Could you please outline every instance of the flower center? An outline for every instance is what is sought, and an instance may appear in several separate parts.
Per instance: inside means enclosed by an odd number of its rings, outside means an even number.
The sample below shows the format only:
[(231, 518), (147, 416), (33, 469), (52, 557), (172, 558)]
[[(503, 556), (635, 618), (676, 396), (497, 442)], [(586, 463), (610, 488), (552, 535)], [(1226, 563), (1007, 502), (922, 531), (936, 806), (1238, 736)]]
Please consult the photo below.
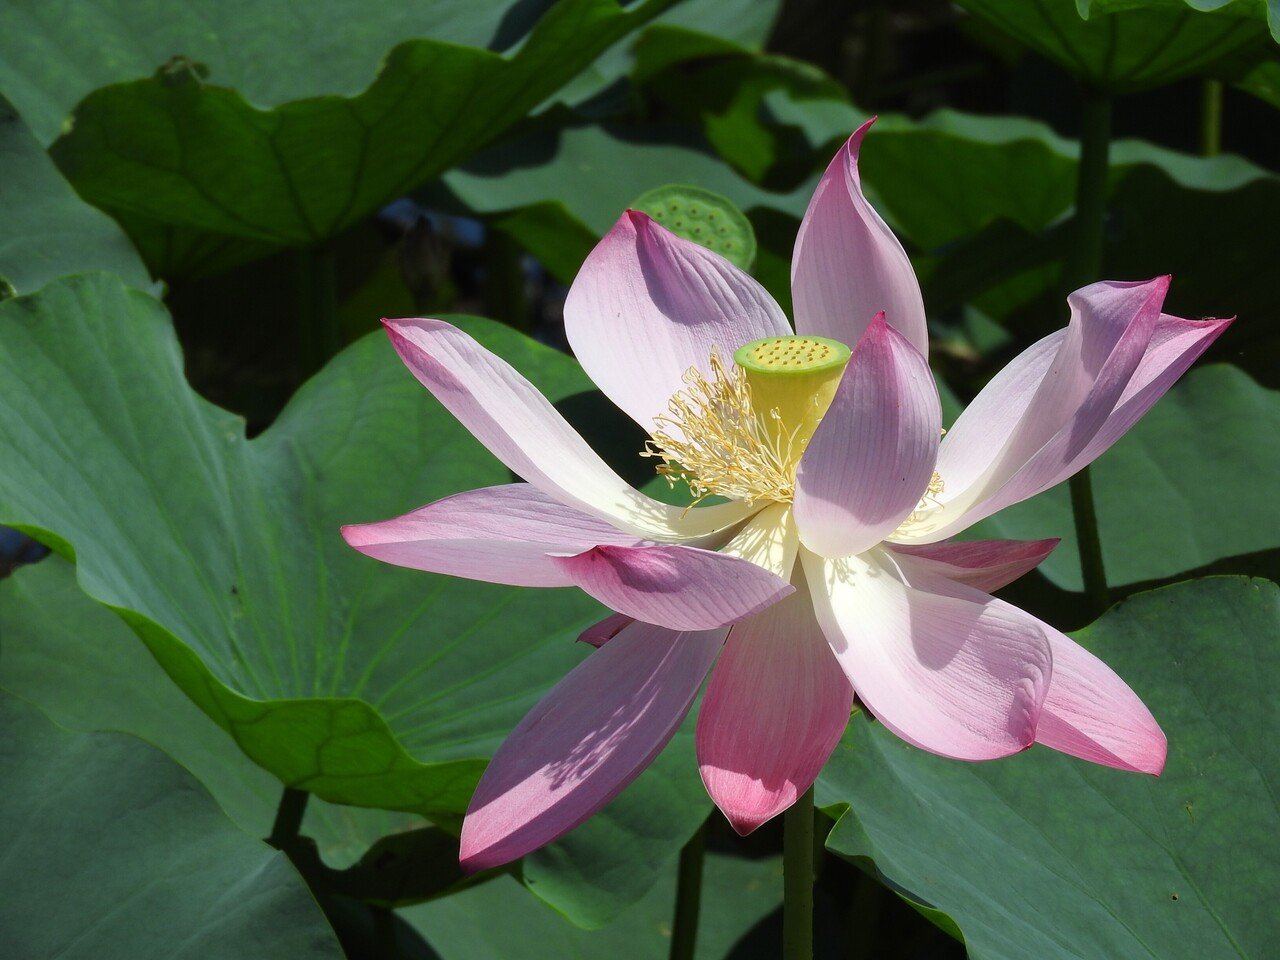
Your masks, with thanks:
[(751, 503), (759, 501), (792, 502), (796, 467), (822, 416), (829, 407), (851, 353), (846, 345), (824, 337), (770, 337), (750, 343), (735, 351), (733, 366), (726, 366), (715, 350), (709, 359), (710, 376), (693, 367), (683, 377), (686, 386), (670, 399), (667, 413), (655, 417), (655, 428), (641, 455), (663, 460), (657, 469), (670, 483), (685, 482), (697, 500), (716, 494)]
[(927, 487), (914, 511), (905, 518), (899, 526), (887, 539), (892, 540), (907, 539), (930, 532), (937, 527), (936, 513), (942, 508), (940, 498), (944, 491), (945, 485), (940, 473), (935, 470)]

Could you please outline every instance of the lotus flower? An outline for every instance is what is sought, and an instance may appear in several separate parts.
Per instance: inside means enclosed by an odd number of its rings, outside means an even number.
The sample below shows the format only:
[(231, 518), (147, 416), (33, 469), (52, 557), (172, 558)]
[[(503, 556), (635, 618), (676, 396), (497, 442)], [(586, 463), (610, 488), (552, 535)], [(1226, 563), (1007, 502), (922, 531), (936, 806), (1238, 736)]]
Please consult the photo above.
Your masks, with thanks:
[(950, 541), (972, 523), (1067, 479), (1113, 444), (1222, 332), (1228, 321), (1190, 321), (1160, 312), (1169, 280), (1094, 283), (1069, 296), (1070, 323), (1012, 360), (943, 436), (938, 394), (926, 360), (926, 320), (919, 287), (903, 248), (861, 192), (856, 158), (870, 121), (838, 152), (819, 183), (797, 236), (792, 271), (795, 330), (761, 284), (717, 255), (669, 233), (644, 214), (628, 210), (588, 257), (566, 298), (565, 329), (578, 360), (603, 392), (652, 435), (644, 452), (670, 481), (688, 483), (699, 503), (685, 510), (646, 497), (621, 480), (520, 373), (459, 330), (435, 318), (385, 321), (394, 347), (416, 378), (523, 482), (464, 492), (388, 521), (345, 527), (348, 544), (379, 560), (437, 573), (527, 587), (577, 586), (617, 612), (582, 636), (597, 647), (524, 718), (494, 756), (473, 797), (462, 831), (461, 858), (468, 870), (500, 865), (549, 842), (594, 814), (636, 777), (670, 740), (711, 672), (697, 719), (696, 746), (703, 781), (716, 804), (743, 835), (784, 810), (812, 784), (846, 727), (855, 695), (893, 734), (926, 751), (971, 762), (1008, 756), (1038, 743), (1095, 763), (1157, 775), (1164, 765), (1165, 737), (1145, 705), (1107, 665), (1049, 625), (989, 594), (1038, 565), (1057, 542)]

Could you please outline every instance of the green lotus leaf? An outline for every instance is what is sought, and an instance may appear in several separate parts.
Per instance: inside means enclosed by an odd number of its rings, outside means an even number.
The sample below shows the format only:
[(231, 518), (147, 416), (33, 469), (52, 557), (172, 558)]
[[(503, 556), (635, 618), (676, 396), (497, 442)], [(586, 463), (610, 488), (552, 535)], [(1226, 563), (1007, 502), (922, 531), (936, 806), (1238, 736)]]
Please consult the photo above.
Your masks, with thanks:
[(75, 734), (56, 727), (33, 706), (0, 693), (0, 820), (7, 826), (0, 841), (0, 927), (7, 957), (57, 957), (74, 960), (143, 960), (180, 957), (238, 960), (243, 957), (341, 959), (344, 955), (321, 909), (284, 855), (236, 829), (190, 774), (152, 746), (125, 734)]
[(144, 286), (150, 281), (147, 271), (122, 230), (109, 217), (85, 203), (76, 195), (12, 107), (0, 97), (0, 167), (5, 171), (0, 180), (0, 207), (5, 213), (0, 225), (0, 296), (34, 292), (55, 277), (95, 269), (113, 270), (135, 286)]
[[(450, 493), (512, 479), (412, 378), (379, 333), (353, 345), (303, 388), (268, 431), (246, 441), (242, 420), (205, 402), (187, 386), (171, 325), (160, 304), (107, 274), (56, 281), (37, 295), (0, 303), (0, 374), (7, 388), (0, 416), (0, 446), (13, 453), (0, 461), (0, 521), (32, 533), (75, 561), (79, 586), (91, 597), (119, 614), (177, 686), (251, 758), (279, 781), (335, 803), (404, 811), (456, 823), (491, 753), (526, 710), (587, 652), (574, 638), (605, 611), (578, 591), (519, 589), (436, 577), (380, 564), (351, 551), (339, 537), (339, 524), (387, 517)], [(601, 814), (529, 863), (529, 884), (583, 923), (601, 923), (648, 889), (709, 810), (693, 758), (690, 729), (645, 774)], [(605, 404), (573, 360), (490, 321), (460, 319), (466, 330), (519, 368), (572, 418), (589, 421), (626, 444), (620, 414), (600, 420)], [(234, 804), (249, 807), (259, 787), (247, 784)], [(129, 704), (116, 703), (112, 715), (131, 729)], [(362, 853), (358, 836), (344, 843), (347, 862)]]
[(1081, 16), (1087, 19), (1094, 14), (1154, 8), (1166, 8), (1174, 10), (1189, 10), (1207, 13), (1220, 13), (1243, 18), (1264, 19), (1269, 26), (1272, 38), (1280, 42), (1280, 4), (1273, 0), (1075, 0)]
[(985, 19), (1087, 83), (1117, 92), (1160, 86), (1190, 76), (1211, 72), (1218, 62), (1268, 41), (1267, 25), (1252, 1), (1196, 3), (1126, 0), (1108, 4), (1081, 0), (957, 0), (960, 6)]
[[(548, 10), (510, 55), (438, 39), (411, 39), (393, 47), (367, 90), (351, 95), (347, 83), (314, 79), (323, 58), (307, 70), (315, 84), (298, 99), (278, 99), (285, 90), (297, 92), (296, 82), (259, 78), (267, 95), (256, 99), (253, 88), (227, 85), (237, 72), (258, 76), (243, 62), (231, 77), (204, 62), (199, 49), (186, 50), (151, 75), (164, 59), (153, 61), (142, 79), (130, 79), (89, 91), (50, 153), (84, 199), (122, 219), (155, 272), (167, 275), (218, 266), (274, 248), (312, 245), (332, 238), (393, 199), (438, 176), (528, 114), (618, 40), (662, 11), (673, 0), (652, 0), (624, 9), (613, 0), (562, 0)], [(473, 34), (476, 17), (459, 7), (442, 19), (448, 27), (460, 16)], [(308, 30), (305, 45), (327, 47), (347, 34), (346, 25), (322, 43)], [(26, 48), (8, 53), (8, 69), (16, 73), (29, 54)], [(38, 102), (40, 92), (19, 87), (14, 99), (25, 113), (21, 93)], [(227, 255), (225, 238), (239, 238), (250, 245)], [(352, 76), (354, 58), (345, 54), (334, 59)], [(285, 12), (268, 3), (261, 16), (274, 19)], [(381, 27), (362, 37), (362, 46), (387, 32)], [(336, 3), (321, 12), (327, 18), (348, 5)], [(59, 30), (56, 43), (75, 44)], [(275, 44), (297, 30), (274, 37)]]

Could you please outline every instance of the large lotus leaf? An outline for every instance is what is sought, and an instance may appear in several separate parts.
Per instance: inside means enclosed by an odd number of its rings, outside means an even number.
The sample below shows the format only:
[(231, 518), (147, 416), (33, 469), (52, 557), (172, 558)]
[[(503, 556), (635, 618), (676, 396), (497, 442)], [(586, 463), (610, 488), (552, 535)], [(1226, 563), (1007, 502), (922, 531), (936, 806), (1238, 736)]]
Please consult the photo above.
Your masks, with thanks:
[[(156, 0), (74, 0), (68, 2), (14, 0), (0, 8), (0, 83), (36, 127), (43, 143), (53, 142), (77, 103), (94, 90), (114, 83), (145, 78), (176, 57), (203, 64), (213, 83), (238, 90), (253, 105), (263, 108), (318, 95), (355, 96), (372, 82), (388, 49), (406, 38), (431, 38), (444, 42), (499, 51), (512, 49), (555, 0), (436, 0), (423, 4), (331, 0), (309, 3), (304, 16), (284, 0), (268, 0), (238, 7), (232, 17), (221, 0), (199, 0), (178, 7)], [(764, 43), (781, 0), (682, 0), (660, 16), (661, 23), (701, 30), (756, 50)], [(585, 70), (564, 94), (571, 100), (597, 92), (630, 70), (630, 52), (617, 46)]]
[[(248, 834), (264, 838), (269, 834), (281, 795), (280, 780), (247, 758), (221, 727), (196, 707), (162, 670), (158, 662), (119, 617), (85, 595), (76, 583), (74, 568), (61, 558), (51, 557), (44, 562), (19, 569), (12, 577), (0, 582), (0, 689), (33, 703), (61, 727), (78, 731), (123, 731), (160, 748), (201, 782), (231, 819)], [(334, 806), (314, 798), (308, 805), (303, 832), (316, 840), (327, 863), (336, 868), (347, 866), (382, 835), (421, 824), (413, 814)]]
[[(1237, 368), (1216, 364), (1192, 372), (1091, 468), (1107, 580), (1114, 587), (1160, 580), (1234, 557), (1235, 569), (1276, 571), (1280, 553), (1280, 504), (1263, 493), (1270, 479), (1280, 474), (1280, 393), (1261, 387)], [(1019, 538), (1062, 537), (1064, 541), (1039, 569), (1061, 588), (1082, 590), (1068, 490), (1064, 485), (1003, 511), (974, 529), (974, 534)]]
[[(653, 25), (642, 32), (641, 37), (664, 36), (673, 31), (698, 37), (702, 42), (727, 43), (749, 50), (761, 50), (777, 18), (782, 0), (680, 0), (654, 20)], [(634, 77), (640, 60), (639, 51), (630, 44), (618, 44), (603, 54), (557, 94), (556, 100), (590, 108), (584, 101), (607, 90), (610, 85), (629, 75)], [(673, 58), (696, 54), (690, 50), (672, 51)]]
[(319, 906), (284, 856), (236, 829), (187, 771), (144, 742), (123, 734), (74, 734), (58, 728), (28, 703), (0, 694), (0, 820), (6, 825), (0, 844), (0, 923), (5, 955), (16, 960), (57, 956), (66, 960), (146, 960), (156, 958), (341, 958), (342, 952)]
[(213, 83), (238, 90), (248, 102), (265, 110), (293, 100), (326, 95), (353, 97), (372, 83), (388, 50), (406, 38), (421, 37), (471, 47), (506, 50), (521, 38), (553, 0), (435, 0), (428, 4), (408, 4), (382, 0), (316, 0), (303, 11), (286, 0), (265, 0), (228, 7), (224, 0), (194, 0), (179, 6), (159, 0), (11, 0), (0, 8), (0, 85), (46, 146), (60, 135), (76, 104), (98, 88), (152, 76), (160, 66), (175, 60), (202, 64)]
[[(424, 575), (371, 562), (345, 547), (336, 529), (341, 522), (379, 518), (457, 490), (508, 480), (510, 475), (422, 391), (378, 334), (353, 346), (303, 389), (266, 434), (246, 442), (241, 421), (194, 396), (182, 378), (180, 353), (161, 305), (102, 274), (52, 284), (40, 295), (0, 304), (5, 405), (0, 410), (0, 441), (9, 453), (0, 464), (0, 516), (76, 557), (80, 584), (92, 597), (120, 611), (176, 682), (254, 758), (284, 782), (338, 802), (437, 813), (462, 810), (486, 757), (542, 690), (582, 656), (572, 639), (602, 608), (573, 590), (521, 590)], [(523, 369), (554, 400), (582, 392), (590, 384), (573, 361), (490, 321), (469, 321), (472, 333)]]
[(1127, 3), (1122, 11), (1111, 13), (1096, 11), (1088, 20), (1082, 19), (1075, 0), (957, 0), (960, 6), (984, 18), (1086, 82), (1116, 92), (1157, 86), (1209, 70), (1219, 61), (1263, 41), (1267, 35), (1266, 24), (1242, 3), (1221, 6), (1213, 12), (1203, 12), (1185, 4), (1156, 3), (1139, 7)]
[(392, 49), (374, 83), (356, 96), (314, 95), (262, 109), (245, 91), (222, 85), (217, 73), (205, 79), (196, 63), (177, 60), (152, 77), (115, 84), (91, 92), (77, 108), (69, 128), (50, 150), (81, 196), (123, 219), (154, 268), (163, 273), (177, 262), (169, 248), (174, 230), (190, 264), (191, 233), (243, 238), (259, 246), (300, 246), (328, 240), (394, 198), (438, 176), (516, 122), (590, 63), (599, 53), (661, 11), (672, 0), (649, 0), (628, 10), (611, 0), (562, 0), (544, 15), (517, 50), (510, 55), (428, 39), (409, 40)]
[(1280, 3), (1275, 0), (1075, 0), (1081, 16), (1088, 18), (1095, 12), (1104, 13), (1108, 12), (1161, 7), (1202, 12), (1223, 12), (1241, 17), (1265, 18), (1273, 38), (1280, 43)]
[[(242, 829), (258, 837), (268, 835), (281, 795), (280, 780), (246, 758), (234, 741), (179, 690), (127, 625), (79, 591), (72, 565), (54, 556), (0, 583), (0, 688), (38, 705), (60, 725), (77, 730), (118, 730), (131, 733), (160, 748), (194, 774)], [(691, 730), (685, 729), (640, 780), (592, 820), (525, 860), (521, 878), (532, 891), (580, 925), (599, 926), (645, 894), (658, 878), (674, 872), (674, 852), (704, 819), (710, 805), (696, 772)], [(315, 797), (309, 803), (301, 832), (315, 841), (326, 866), (340, 870), (357, 860), (380, 838), (422, 825), (413, 814), (329, 804)]]
[[(36, 704), (61, 726), (83, 731), (120, 729), (155, 745), (192, 772), (244, 832), (264, 837), (270, 829), (280, 795), (280, 781), (247, 759), (225, 732), (182, 694), (124, 623), (80, 591), (71, 565), (55, 556), (0, 583), (0, 689)], [(424, 930), (443, 926), (451, 951), (465, 950), (462, 923), (474, 923), (473, 932), (506, 927), (508, 912), (515, 911), (552, 943), (624, 943), (623, 936), (649, 933), (670, 920), (673, 865), (671, 829), (690, 831), (706, 814), (709, 803), (695, 774), (691, 740), (685, 731), (648, 774), (597, 818), (525, 861), (522, 873), (525, 884), (577, 924), (610, 924), (605, 938), (577, 930), (553, 912), (530, 901), (508, 880), (497, 881), (500, 894), (475, 896), (442, 912), (426, 910), (432, 921)], [(702, 929), (705, 947), (731, 943), (753, 922), (776, 905), (781, 888), (775, 860), (754, 866), (712, 858), (707, 877), (707, 912)], [(413, 815), (330, 804), (311, 798), (301, 832), (316, 841), (327, 866), (345, 868), (383, 836), (418, 826)], [(481, 936), (474, 941), (480, 957), (493, 948)]]
[(879, 725), (858, 719), (819, 781), (818, 803), (833, 813), (848, 808), (826, 841), (829, 850), (872, 863), (881, 876), (943, 922), (957, 925), (974, 960), (1038, 960), (1146, 957), (1165, 959), (1271, 957), (1280, 938), (1280, 916), (1272, 906), (1280, 881), (1280, 816), (1275, 785), (1280, 777), (1280, 715), (1273, 692), (1280, 681), (1280, 589), (1267, 581), (1223, 577), (1187, 582), (1133, 597), (1075, 636), (1131, 682), (1158, 718), (1169, 739), (1169, 761), (1161, 779), (1097, 767), (1040, 747), (1003, 761), (967, 765), (910, 748)]
[(140, 286), (150, 281), (145, 268), (123, 232), (109, 217), (80, 200), (14, 110), (0, 97), (0, 167), (5, 173), (0, 179), (0, 210), (5, 211), (0, 226), (0, 296), (32, 292), (58, 276), (93, 269), (107, 269), (122, 275), (129, 283)]
[[(660, 960), (669, 956), (674, 889), (672, 880), (656, 885), (650, 893), (607, 926), (597, 930), (576, 930), (524, 898), (517, 897), (514, 882), (502, 877), (491, 883), (403, 911), (404, 916), (445, 960), (543, 960), (621, 958), (628, 960)], [(750, 861), (711, 853), (706, 861), (696, 956), (699, 960), (718, 960), (738, 955), (733, 947), (758, 923), (778, 907), (782, 889), (781, 862), (777, 856)]]

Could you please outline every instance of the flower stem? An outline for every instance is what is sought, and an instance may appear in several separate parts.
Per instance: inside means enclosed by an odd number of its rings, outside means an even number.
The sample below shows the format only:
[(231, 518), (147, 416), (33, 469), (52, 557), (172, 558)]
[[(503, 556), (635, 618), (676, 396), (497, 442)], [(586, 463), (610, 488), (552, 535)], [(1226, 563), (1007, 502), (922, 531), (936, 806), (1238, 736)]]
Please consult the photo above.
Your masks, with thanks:
[(278, 849), (286, 850), (298, 836), (310, 795), (307, 791), (286, 787), (283, 791), (271, 833), (267, 842)]
[(814, 822), (814, 794), (811, 786), (784, 814), (784, 875), (783, 960), (812, 960), (813, 952)]
[(1069, 480), (1069, 486), (1085, 595), (1095, 616), (1103, 612), (1109, 604), (1109, 598), (1089, 469), (1085, 467)]
[(1111, 101), (1108, 95), (1100, 91), (1086, 90), (1083, 97), (1081, 115), (1081, 146), (1077, 177), (1072, 249), (1066, 265), (1064, 281), (1071, 290), (1097, 280), (1102, 263), (1109, 155), (1111, 132)]
[(1219, 80), (1208, 79), (1203, 81), (1201, 107), (1201, 154), (1207, 157), (1218, 156), (1221, 151), (1222, 112), (1223, 106), (1223, 83)]
[[(1074, 226), (1074, 242), (1064, 270), (1067, 290), (1072, 290), (1098, 279), (1102, 264), (1111, 126), (1111, 99), (1102, 91), (1086, 90), (1083, 98), (1081, 118), (1081, 149), (1078, 169)], [(1087, 466), (1069, 480), (1077, 543), (1086, 598), (1094, 616), (1103, 613), (1109, 602), (1101, 545), (1089, 471)]]
[(694, 960), (699, 920), (703, 868), (704, 862), (706, 825), (705, 821), (682, 848), (679, 858), (677, 886), (672, 935), (669, 956), (671, 960)]

